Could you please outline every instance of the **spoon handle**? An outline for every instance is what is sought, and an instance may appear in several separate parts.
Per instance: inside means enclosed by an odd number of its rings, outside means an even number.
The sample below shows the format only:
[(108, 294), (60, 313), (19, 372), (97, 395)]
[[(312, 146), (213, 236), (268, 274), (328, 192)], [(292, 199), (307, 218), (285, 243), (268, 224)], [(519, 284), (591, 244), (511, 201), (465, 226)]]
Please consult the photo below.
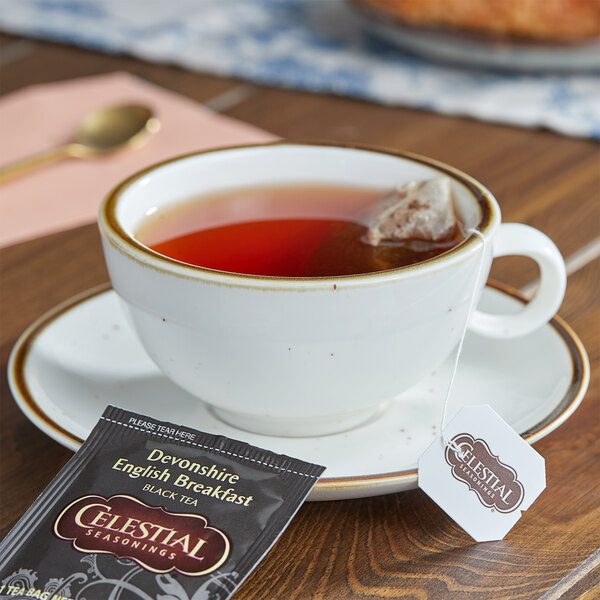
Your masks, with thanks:
[(32, 156), (0, 168), (0, 184), (52, 163), (62, 160), (72, 155), (69, 145), (63, 145)]

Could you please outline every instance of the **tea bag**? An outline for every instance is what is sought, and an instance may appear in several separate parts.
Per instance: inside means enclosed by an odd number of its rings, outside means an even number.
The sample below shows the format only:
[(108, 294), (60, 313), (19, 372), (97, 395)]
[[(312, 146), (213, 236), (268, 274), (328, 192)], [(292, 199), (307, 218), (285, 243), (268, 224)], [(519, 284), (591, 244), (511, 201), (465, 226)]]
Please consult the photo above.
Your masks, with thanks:
[(389, 192), (357, 216), (354, 222), (348, 222), (332, 228), (311, 255), (307, 265), (307, 272), (312, 276), (346, 275), (386, 270), (421, 262), (444, 252), (462, 241), (461, 233), (455, 211), (450, 180), (445, 177), (419, 182), (410, 182)]
[(429, 241), (438, 241), (448, 237), (457, 225), (449, 178), (437, 178), (421, 182), (411, 182), (397, 188), (385, 196), (360, 218), (368, 227), (366, 239), (371, 246), (379, 246), (382, 241), (422, 240)]

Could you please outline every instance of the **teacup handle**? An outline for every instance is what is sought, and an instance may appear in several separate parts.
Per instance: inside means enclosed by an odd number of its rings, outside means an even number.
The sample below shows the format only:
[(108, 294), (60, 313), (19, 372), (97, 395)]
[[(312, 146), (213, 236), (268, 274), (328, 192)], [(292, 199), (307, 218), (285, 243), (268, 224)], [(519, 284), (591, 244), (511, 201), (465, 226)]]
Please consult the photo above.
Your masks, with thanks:
[(536, 261), (540, 268), (540, 285), (533, 299), (515, 314), (503, 315), (494, 315), (477, 310), (473, 314), (469, 323), (470, 330), (483, 335), (499, 338), (509, 338), (521, 336), (531, 332), (548, 322), (556, 313), (562, 302), (566, 287), (566, 269), (564, 261), (558, 249), (551, 239), (538, 230), (523, 224), (502, 224), (493, 241), (493, 257), (512, 255), (520, 255), (529, 257)]

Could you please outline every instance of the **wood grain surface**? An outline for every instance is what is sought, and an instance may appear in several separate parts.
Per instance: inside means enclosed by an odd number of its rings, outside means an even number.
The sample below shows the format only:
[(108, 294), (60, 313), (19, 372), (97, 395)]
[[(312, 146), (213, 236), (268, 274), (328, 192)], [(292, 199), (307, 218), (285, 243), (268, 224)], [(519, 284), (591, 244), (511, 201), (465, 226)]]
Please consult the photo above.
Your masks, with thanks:
[[(546, 460), (547, 489), (503, 541), (477, 545), (419, 490), (368, 499), (305, 504), (272, 551), (234, 597), (241, 599), (334, 600), (366, 598), (449, 599), (600, 599), (600, 375), (600, 262), (597, 257), (600, 217), (600, 152), (596, 142), (406, 109), (385, 107), (348, 99), (268, 88), (36, 40), (0, 36), (0, 91), (7, 93), (27, 85), (124, 69), (286, 138), (297, 140), (323, 140), (407, 150), (445, 161), (473, 175), (497, 195), (505, 221), (525, 222), (548, 233), (568, 259), (588, 247), (569, 277), (568, 290), (560, 313), (583, 339), (593, 367), (589, 393), (578, 410), (564, 425), (534, 445)], [(33, 427), (14, 404), (5, 378), (9, 351), (27, 325), (59, 302), (107, 280), (96, 224), (74, 229), (0, 250), (1, 283), (0, 296), (1, 421), (0, 446), (0, 535), (4, 535), (72, 454)], [(536, 267), (525, 259), (505, 258), (495, 263), (492, 277), (519, 287), (536, 278)]]

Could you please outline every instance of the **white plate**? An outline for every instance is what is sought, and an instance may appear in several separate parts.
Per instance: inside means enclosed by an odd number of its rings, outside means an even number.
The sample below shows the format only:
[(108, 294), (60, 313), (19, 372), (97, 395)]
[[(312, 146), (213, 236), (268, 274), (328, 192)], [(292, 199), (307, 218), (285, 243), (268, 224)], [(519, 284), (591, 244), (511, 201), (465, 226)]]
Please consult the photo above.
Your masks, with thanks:
[[(109, 403), (161, 419), (236, 438), (265, 448), (328, 466), (324, 476), (311, 493), (310, 500), (327, 500), (366, 497), (407, 490), (417, 486), (416, 460), (439, 431), (442, 403), (449, 379), (450, 361), (421, 383), (399, 397), (381, 418), (344, 433), (312, 438), (269, 437), (242, 431), (219, 421), (205, 405), (168, 381), (149, 359), (121, 313), (116, 294), (104, 285), (63, 303), (36, 321), (21, 337), (12, 352), (9, 364), (9, 382), (15, 399), (26, 416), (45, 433), (68, 448), (76, 451)], [(514, 340), (499, 340), (467, 335), (449, 410), (449, 420), (461, 405), (488, 403), (532, 444), (563, 423), (581, 402), (589, 381), (589, 366), (584, 347), (566, 323), (557, 318), (537, 332)], [(490, 312), (518, 310), (521, 302), (513, 290), (485, 288), (481, 306)]]
[(366, 29), (375, 35), (399, 47), (413, 52), (428, 59), (469, 67), (498, 69), (507, 71), (540, 73), (596, 71), (600, 69), (600, 40), (596, 39), (579, 43), (555, 43), (531, 41), (523, 39), (506, 38), (475, 32), (455, 30), (448, 28), (433, 28), (411, 26), (371, 7), (357, 6), (351, 3)]

